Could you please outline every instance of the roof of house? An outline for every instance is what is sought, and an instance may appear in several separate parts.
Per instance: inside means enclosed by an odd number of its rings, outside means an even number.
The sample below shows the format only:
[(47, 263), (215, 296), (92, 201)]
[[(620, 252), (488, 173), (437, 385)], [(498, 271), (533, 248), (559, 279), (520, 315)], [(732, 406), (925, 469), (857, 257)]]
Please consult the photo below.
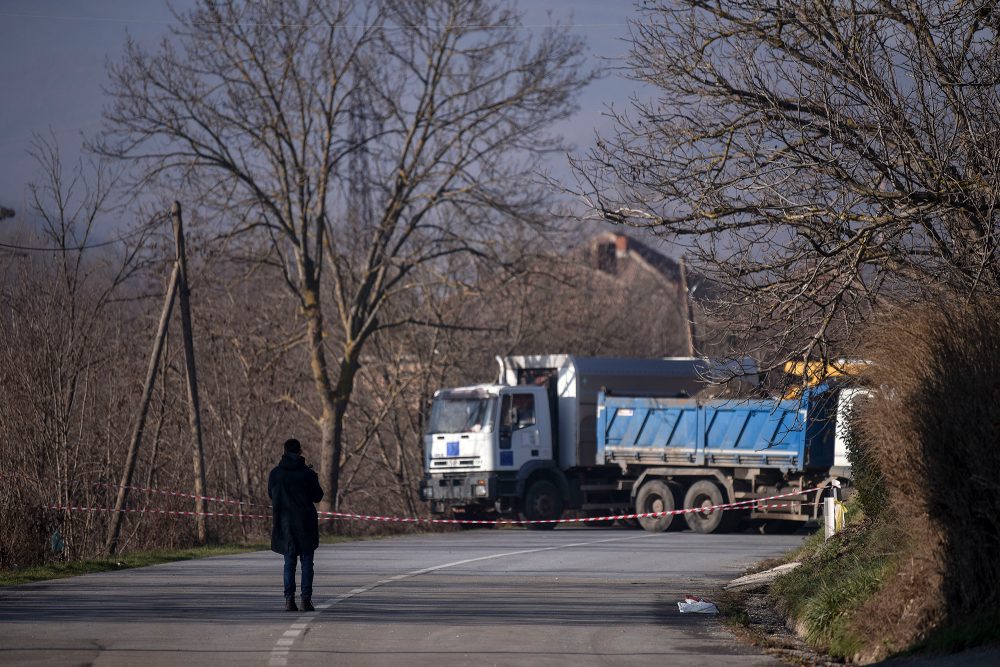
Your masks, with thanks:
[[(589, 248), (596, 267), (609, 273), (618, 273), (621, 269), (619, 261), (633, 262), (643, 269), (658, 276), (672, 285), (678, 285), (682, 280), (680, 263), (656, 250), (646, 243), (624, 233), (608, 231), (599, 233), (590, 239)], [(608, 261), (601, 262), (600, 247), (614, 247), (614, 257), (613, 268)]]

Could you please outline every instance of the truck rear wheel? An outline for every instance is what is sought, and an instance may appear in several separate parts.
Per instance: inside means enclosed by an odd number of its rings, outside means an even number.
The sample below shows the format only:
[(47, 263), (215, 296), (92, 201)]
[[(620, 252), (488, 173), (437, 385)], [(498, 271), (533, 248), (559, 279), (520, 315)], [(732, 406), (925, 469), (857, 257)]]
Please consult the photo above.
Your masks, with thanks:
[(717, 509), (707, 509), (715, 506), (723, 504), (725, 501), (722, 489), (712, 481), (706, 480), (701, 480), (692, 484), (685, 495), (684, 504), (685, 509), (701, 509), (703, 511), (689, 512), (684, 515), (687, 524), (694, 532), (705, 533), (722, 532), (738, 521), (740, 517), (735, 514), (727, 519), (725, 515), (730, 513)]
[[(636, 497), (635, 508), (637, 514), (673, 511), (675, 507), (673, 491), (667, 484), (659, 480), (650, 480), (643, 484)], [(673, 514), (659, 517), (642, 517), (637, 520), (644, 530), (651, 532), (663, 532), (667, 530), (674, 518)]]
[[(525, 493), (521, 515), (524, 520), (534, 521), (541, 520), (552, 520), (560, 518), (563, 512), (563, 500), (556, 485), (545, 479), (533, 482)], [(527, 524), (527, 529), (540, 530), (551, 530), (556, 527), (557, 523), (542, 523), (540, 524)]]

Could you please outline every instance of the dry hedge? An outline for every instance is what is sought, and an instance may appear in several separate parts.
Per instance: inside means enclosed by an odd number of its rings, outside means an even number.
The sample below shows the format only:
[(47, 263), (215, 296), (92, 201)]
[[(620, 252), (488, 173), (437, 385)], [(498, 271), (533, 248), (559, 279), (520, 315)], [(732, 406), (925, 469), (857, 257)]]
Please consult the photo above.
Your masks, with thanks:
[(859, 631), (874, 641), (864, 659), (871, 660), (908, 647), (935, 629), (958, 623), (984, 611), (1000, 607), (1000, 384), (1000, 300), (968, 303), (940, 302), (892, 312), (878, 322), (870, 332), (867, 356), (873, 363), (868, 377), (878, 391), (863, 414), (861, 440), (884, 483), (887, 507), (882, 519), (899, 522), (909, 541), (900, 557), (897, 571), (887, 580), (882, 592), (856, 615)]

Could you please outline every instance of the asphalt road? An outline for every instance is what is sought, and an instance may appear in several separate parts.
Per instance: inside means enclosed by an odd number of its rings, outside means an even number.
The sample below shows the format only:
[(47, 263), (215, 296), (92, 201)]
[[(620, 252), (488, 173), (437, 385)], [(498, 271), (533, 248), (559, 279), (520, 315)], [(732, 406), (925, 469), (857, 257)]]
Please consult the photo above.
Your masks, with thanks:
[(651, 665), (767, 665), (780, 664), (737, 643), (715, 617), (680, 615), (676, 603), (687, 593), (702, 594), (738, 574), (746, 564), (786, 551), (803, 538), (794, 536), (659, 534), (621, 529), (561, 528), (555, 531), (491, 530), (373, 540), (321, 547), (316, 556), (315, 613), (286, 613), (282, 609), (280, 556), (265, 552), (213, 558), (0, 589), (0, 665), (264, 665)]

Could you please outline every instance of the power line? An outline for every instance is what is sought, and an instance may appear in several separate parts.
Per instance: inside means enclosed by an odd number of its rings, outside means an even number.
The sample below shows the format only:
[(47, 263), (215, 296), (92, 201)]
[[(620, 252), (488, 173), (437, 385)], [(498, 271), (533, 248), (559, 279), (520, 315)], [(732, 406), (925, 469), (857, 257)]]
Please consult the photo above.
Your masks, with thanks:
[[(382, 26), (359, 24), (340, 24), (332, 25), (324, 23), (306, 24), (284, 23), (266, 23), (237, 21), (231, 22), (216, 22), (196, 21), (192, 25), (220, 25), (250, 27), (289, 28), (333, 28), (343, 30), (369, 30), (377, 27), (383, 30), (426, 29), (447, 27), (474, 30), (494, 30), (514, 28), (519, 30), (560, 29), (580, 29), (625, 28), (627, 23), (593, 23), (508, 25), (504, 24), (474, 24), (446, 26), (442, 25)], [(92, 17), (86, 16), (0, 12), (0, 17), (91, 22), (120, 23), (139, 23), (169, 25), (174, 24), (173, 20), (134, 18), (102, 17)]]
[(147, 232), (157, 220), (153, 220), (148, 224), (130, 233), (106, 241), (72, 247), (63, 247), (53, 246), (49, 247), (33, 246), (25, 246), (17, 244), (11, 244), (0, 241), (0, 248), (20, 251), (35, 252), (83, 251), (107, 246), (123, 242)]

